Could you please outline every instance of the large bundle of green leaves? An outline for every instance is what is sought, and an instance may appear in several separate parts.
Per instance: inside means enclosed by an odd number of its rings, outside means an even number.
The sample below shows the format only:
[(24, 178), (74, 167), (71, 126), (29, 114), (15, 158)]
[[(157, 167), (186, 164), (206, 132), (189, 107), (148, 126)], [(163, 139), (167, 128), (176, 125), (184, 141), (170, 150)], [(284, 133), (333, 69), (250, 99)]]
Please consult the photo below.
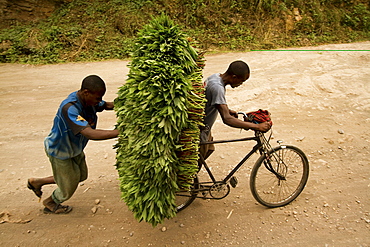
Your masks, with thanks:
[(139, 221), (145, 220), (155, 226), (166, 218), (171, 218), (176, 215), (175, 192), (180, 188), (189, 187), (193, 177), (198, 169), (197, 164), (199, 141), (199, 126), (202, 122), (204, 103), (202, 80), (203, 59), (192, 46), (190, 41), (184, 33), (167, 16), (163, 15), (154, 19), (139, 32), (130, 64), (130, 69), (126, 83), (119, 89), (118, 96), (115, 101), (115, 108), (117, 116), (117, 127), (120, 131), (117, 147), (116, 164), (119, 173), (122, 198)]

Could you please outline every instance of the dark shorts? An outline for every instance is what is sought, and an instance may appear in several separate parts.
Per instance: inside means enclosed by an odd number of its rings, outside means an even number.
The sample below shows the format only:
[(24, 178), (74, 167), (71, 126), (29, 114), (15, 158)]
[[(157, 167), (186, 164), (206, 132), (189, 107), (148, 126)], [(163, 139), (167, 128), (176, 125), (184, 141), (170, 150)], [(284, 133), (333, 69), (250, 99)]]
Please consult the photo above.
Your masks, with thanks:
[[(204, 160), (205, 160), (214, 152), (215, 148), (214, 144), (202, 144), (204, 145), (200, 145), (199, 151), (202, 156), (203, 156)], [(208, 127), (204, 127), (206, 128), (202, 128), (201, 131), (200, 137), (201, 143), (213, 141), (213, 139), (210, 128)]]
[(69, 199), (73, 195), (76, 190), (78, 186), (79, 182), (86, 180), (88, 175), (88, 171), (85, 159), (85, 155), (82, 151), (82, 153), (72, 158), (64, 160), (58, 159), (49, 155), (48, 157), (52, 166), (53, 173), (54, 179), (58, 187), (52, 194), (52, 198), (55, 203), (59, 204)]

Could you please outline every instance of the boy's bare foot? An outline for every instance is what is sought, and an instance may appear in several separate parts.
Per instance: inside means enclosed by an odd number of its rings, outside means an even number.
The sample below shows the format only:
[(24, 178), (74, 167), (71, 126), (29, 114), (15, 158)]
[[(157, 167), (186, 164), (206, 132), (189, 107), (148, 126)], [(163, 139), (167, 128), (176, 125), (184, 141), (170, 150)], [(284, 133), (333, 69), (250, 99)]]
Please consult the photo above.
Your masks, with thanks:
[(34, 192), (37, 197), (41, 198), (43, 191), (42, 193), (41, 189), (43, 185), (51, 184), (55, 184), (55, 181), (53, 176), (48, 176), (50, 177), (36, 178), (29, 178), (27, 182), (27, 188), (28, 188)]
[(36, 183), (36, 179), (34, 178), (30, 178), (29, 180), (28, 178), (27, 184), (27, 188), (33, 191), (36, 196), (40, 198), (41, 198), (41, 197), (43, 193), (41, 190), (42, 185), (40, 185)]

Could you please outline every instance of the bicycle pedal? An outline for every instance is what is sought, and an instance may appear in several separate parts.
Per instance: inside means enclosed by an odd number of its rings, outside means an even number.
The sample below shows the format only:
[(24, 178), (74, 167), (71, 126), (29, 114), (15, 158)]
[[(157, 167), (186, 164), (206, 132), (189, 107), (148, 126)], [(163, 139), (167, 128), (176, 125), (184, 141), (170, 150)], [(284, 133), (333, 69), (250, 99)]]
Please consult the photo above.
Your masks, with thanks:
[[(202, 191), (203, 200), (204, 198), (205, 200), (208, 195), (209, 191), (208, 190), (206, 191)], [(199, 187), (203, 189), (205, 187), (201, 185), (199, 185), (201, 186)]]
[(230, 183), (233, 188), (235, 188), (237, 185), (238, 181), (237, 177), (234, 176), (230, 179)]
[(202, 196), (204, 197), (200, 197), (205, 200), (206, 200), (208, 195), (208, 192), (202, 192)]

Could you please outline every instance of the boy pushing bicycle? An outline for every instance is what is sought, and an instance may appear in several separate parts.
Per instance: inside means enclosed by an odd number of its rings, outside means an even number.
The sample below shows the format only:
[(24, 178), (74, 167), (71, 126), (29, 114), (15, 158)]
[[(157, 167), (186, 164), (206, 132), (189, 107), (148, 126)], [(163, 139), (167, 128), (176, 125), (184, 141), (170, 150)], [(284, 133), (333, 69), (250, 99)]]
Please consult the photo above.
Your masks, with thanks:
[[(211, 129), (219, 113), (222, 119), (223, 123), (231, 127), (238, 128), (242, 128), (248, 130), (250, 129), (263, 132), (267, 131), (272, 127), (269, 121), (257, 124), (251, 122), (247, 122), (239, 119), (236, 111), (229, 109), (225, 99), (226, 88), (227, 84), (234, 88), (241, 86), (250, 76), (250, 70), (248, 64), (243, 61), (238, 60), (231, 63), (225, 73), (217, 73), (208, 77), (205, 82), (205, 92), (207, 101), (205, 109), (204, 127), (201, 128), (201, 142), (212, 141)], [(212, 154), (215, 149), (213, 144), (200, 145), (200, 152), (205, 160)]]

